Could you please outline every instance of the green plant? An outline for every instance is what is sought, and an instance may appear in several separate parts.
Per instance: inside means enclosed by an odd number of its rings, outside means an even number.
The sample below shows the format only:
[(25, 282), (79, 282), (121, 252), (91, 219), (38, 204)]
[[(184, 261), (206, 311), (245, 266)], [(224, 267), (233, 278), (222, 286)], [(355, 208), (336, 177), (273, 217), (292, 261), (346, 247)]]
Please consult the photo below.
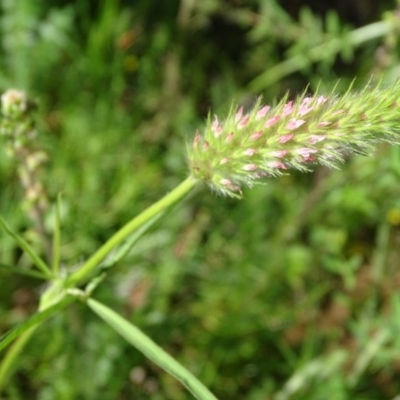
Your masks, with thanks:
[[(0, 341), (0, 351), (15, 340), (0, 367), (0, 388), (4, 386), (20, 352), (39, 325), (77, 300), (81, 300), (124, 338), (150, 359), (179, 380), (199, 399), (214, 399), (214, 395), (188, 371), (137, 328), (105, 305), (92, 298), (92, 292), (105, 279), (110, 268), (120, 261), (154, 222), (169, 208), (183, 199), (199, 182), (203, 182), (219, 193), (240, 198), (242, 186), (252, 186), (257, 183), (266, 182), (270, 177), (283, 175), (286, 170), (293, 169), (308, 171), (310, 163), (319, 163), (335, 167), (347, 152), (370, 154), (376, 143), (382, 141), (397, 145), (400, 141), (399, 129), (400, 113), (397, 101), (400, 91), (400, 83), (387, 88), (366, 86), (361, 92), (352, 92), (351, 88), (342, 96), (332, 94), (327, 97), (317, 94), (311, 97), (302, 96), (294, 102), (285, 99), (274, 107), (264, 106), (258, 101), (248, 113), (244, 113), (242, 108), (233, 107), (225, 120), (209, 117), (204, 134), (196, 133), (192, 144), (188, 145), (189, 177), (168, 194), (127, 223), (113, 235), (90, 257), (74, 271), (68, 271), (66, 275), (60, 271), (61, 247), (60, 199), (57, 204), (53, 240), (50, 253), (42, 225), (45, 191), (41, 183), (39, 168), (43, 159), (42, 153), (35, 148), (36, 134), (31, 104), (23, 92), (11, 90), (2, 95), (2, 123), (0, 131), (8, 154), (19, 168), (22, 185), (26, 191), (28, 213), (38, 228), (38, 234), (44, 243), (41, 251), (47, 256), (47, 261), (43, 260), (37, 250), (8, 226), (4, 219), (0, 218), (0, 224), (4, 231), (13, 238), (27, 254), (37, 271), (10, 265), (1, 265), (8, 270), (40, 278), (49, 282), (49, 286), (42, 295), (38, 312), (33, 316), (3, 336)], [(349, 382), (353, 385), (369, 360), (359, 359)], [(389, 331), (382, 331), (379, 346), (390, 338)], [(338, 359), (332, 363), (334, 369), (343, 364), (342, 354), (338, 354)], [(314, 374), (311, 364), (304, 375)], [(285, 389), (279, 397), (286, 398)]]
[[(307, 93), (345, 92), (355, 76), (354, 91), (360, 90), (372, 74), (371, 88), (381, 79), (384, 88), (399, 78), (398, 13), (392, 0), (377, 2), (344, 2), (332, 8), (328, 3), (305, 0), (297, 2), (267, 0), (180, 2), (79, 1), (66, 6), (62, 1), (5, 0), (1, 4), (0, 29), (1, 35), (0, 92), (15, 86), (40, 99), (38, 132), (30, 151), (45, 151), (47, 157), (34, 173), (45, 189), (44, 222), (46, 236), (42, 238), (23, 188), (19, 187), (19, 169), (15, 159), (0, 157), (0, 214), (51, 265), (57, 201), (62, 229), (60, 273), (74, 272), (123, 224), (180, 183), (185, 173), (185, 142), (211, 108), (218, 116), (227, 116), (231, 99), (248, 110), (255, 101), (250, 92), (263, 95), (263, 102), (270, 104), (288, 90), (290, 100), (297, 98), (309, 82)], [(129, 251), (129, 242), (120, 253), (127, 253), (109, 271), (105, 267), (112, 256), (102, 263), (108, 278), (96, 289), (95, 298), (127, 318), (197, 376), (219, 398), (260, 400), (280, 395), (290, 399), (321, 400), (329, 392), (332, 398), (361, 400), (394, 399), (399, 393), (398, 291), (400, 147), (378, 144), (375, 157), (345, 156), (340, 170), (317, 166), (312, 174), (286, 170), (279, 179), (267, 179), (268, 185), (242, 189), (245, 201), (227, 198), (217, 201), (212, 193), (193, 196), (154, 223)], [(82, 302), (76, 301), (38, 328), (17, 358), (16, 372), (5, 387), (4, 398), (50, 400), (78, 398), (113, 400), (118, 398), (187, 400), (192, 397), (184, 387), (124, 341)], [(33, 314), (48, 283), (13, 272), (6, 267), (17, 266), (19, 272), (38, 274), (27, 254), (0, 228), (0, 281), (0, 335)], [(269, 82), (257, 79), (270, 71)]]

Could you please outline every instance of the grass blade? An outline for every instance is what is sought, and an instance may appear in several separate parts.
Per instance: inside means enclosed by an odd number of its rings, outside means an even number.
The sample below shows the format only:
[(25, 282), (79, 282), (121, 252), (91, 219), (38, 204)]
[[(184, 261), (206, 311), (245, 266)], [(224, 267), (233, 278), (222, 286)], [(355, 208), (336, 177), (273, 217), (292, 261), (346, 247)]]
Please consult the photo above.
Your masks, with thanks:
[(1, 263), (0, 264), (0, 269), (2, 269), (10, 272), (28, 276), (40, 279), (47, 280), (48, 280), (48, 276), (40, 272), (28, 269), (25, 269)]
[(136, 348), (152, 361), (158, 365), (182, 383), (197, 399), (204, 400), (216, 400), (216, 398), (198, 379), (161, 348), (139, 329), (105, 305), (93, 299), (88, 299), (87, 304), (96, 314), (106, 322), (128, 342)]
[(0, 225), (8, 235), (12, 237), (19, 245), (29, 256), (34, 264), (48, 279), (52, 279), (52, 274), (46, 263), (40, 257), (30, 245), (20, 236), (11, 230), (6, 223), (4, 219), (0, 215)]

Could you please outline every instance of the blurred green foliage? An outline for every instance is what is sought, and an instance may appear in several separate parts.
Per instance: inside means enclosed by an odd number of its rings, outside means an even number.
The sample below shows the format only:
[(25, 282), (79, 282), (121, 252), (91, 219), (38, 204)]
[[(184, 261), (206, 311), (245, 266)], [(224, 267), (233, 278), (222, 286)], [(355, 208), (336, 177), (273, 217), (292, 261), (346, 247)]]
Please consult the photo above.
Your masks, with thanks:
[[(0, 90), (17, 87), (40, 99), (41, 144), (50, 156), (45, 176), (47, 190), (52, 200), (62, 191), (62, 255), (65, 269), (74, 269), (122, 224), (178, 184), (185, 176), (185, 141), (200, 127), (209, 110), (223, 113), (233, 100), (250, 105), (260, 93), (269, 104), (287, 91), (292, 98), (305, 89), (343, 92), (356, 76), (355, 87), (363, 86), (371, 75), (390, 84), (400, 76), (399, 11), (394, 1), (331, 2), (258, 0), (190, 1), (58, 1), (2, 0), (0, 14)], [(94, 295), (120, 311), (193, 372), (221, 399), (332, 399), (339, 400), (396, 399), (400, 394), (399, 256), (400, 230), (400, 149), (381, 146), (374, 158), (351, 157), (339, 172), (320, 168), (308, 176), (294, 173), (247, 192), (243, 201), (221, 198), (200, 189), (145, 236)], [(147, 361), (81, 305), (74, 305), (63, 315), (49, 321), (30, 342), (20, 360), (19, 370), (7, 388), (6, 399), (187, 399), (191, 397), (178, 383)], [(0, 333), (34, 312), (41, 288), (36, 281), (0, 270)], [(15, 165), (0, 156), (0, 210), (10, 225), (40, 248), (40, 243), (21, 207), (21, 193), (15, 174)], [(28, 266), (30, 262), (7, 236), (1, 233), (0, 258), (6, 264)], [(47, 228), (51, 234), (53, 216), (49, 211)]]

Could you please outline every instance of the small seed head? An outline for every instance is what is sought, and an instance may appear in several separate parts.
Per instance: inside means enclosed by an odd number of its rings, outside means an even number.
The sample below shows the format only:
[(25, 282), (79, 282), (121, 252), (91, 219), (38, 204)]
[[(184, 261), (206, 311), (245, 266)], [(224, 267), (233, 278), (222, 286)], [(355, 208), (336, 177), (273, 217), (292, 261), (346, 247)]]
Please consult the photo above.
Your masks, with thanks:
[(240, 197), (243, 186), (252, 186), (263, 181), (265, 177), (280, 176), (285, 170), (296, 169), (308, 172), (310, 163), (319, 163), (333, 168), (343, 161), (344, 153), (370, 154), (377, 142), (381, 141), (396, 144), (400, 144), (400, 107), (396, 104), (400, 94), (400, 81), (387, 88), (366, 86), (360, 93), (349, 90), (341, 97), (334, 94), (327, 96), (316, 94), (312, 96), (301, 96), (295, 101), (282, 100), (274, 109), (258, 101), (248, 113), (244, 112), (243, 107), (233, 107), (225, 120), (221, 120), (216, 116), (208, 122), (202, 135), (197, 132), (192, 144), (188, 148), (188, 157), (192, 175), (208, 184), (211, 188), (223, 194)]

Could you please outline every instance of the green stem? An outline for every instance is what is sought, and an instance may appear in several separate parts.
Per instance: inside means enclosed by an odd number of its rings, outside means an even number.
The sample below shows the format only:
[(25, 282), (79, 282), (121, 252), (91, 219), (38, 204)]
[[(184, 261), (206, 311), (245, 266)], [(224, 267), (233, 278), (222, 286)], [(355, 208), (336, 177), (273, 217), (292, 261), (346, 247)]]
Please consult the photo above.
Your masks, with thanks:
[[(287, 76), (307, 66), (311, 63), (320, 61), (326, 57), (327, 51), (331, 54), (336, 54), (343, 48), (343, 39), (335, 37), (330, 40), (309, 49), (307, 53), (298, 54), (279, 63), (257, 76), (248, 84), (247, 89), (253, 92), (259, 92)], [(352, 46), (356, 47), (368, 41), (388, 34), (395, 29), (393, 24), (384, 21), (380, 21), (354, 30), (348, 33), (348, 41)]]
[(67, 286), (70, 287), (83, 280), (97, 267), (114, 248), (120, 244), (133, 232), (155, 216), (183, 198), (189, 191), (193, 189), (196, 184), (196, 179), (190, 176), (169, 193), (140, 214), (131, 220), (118, 231), (91, 256), (81, 268), (71, 275), (67, 281)]
[(2, 336), (0, 338), (0, 352), (13, 341), (14, 342), (9, 349), (6, 354), (1, 360), (0, 365), (0, 392), (4, 389), (14, 370), (16, 368), (19, 357), (25, 346), (38, 327), (49, 318), (65, 308), (72, 302), (76, 300), (76, 297), (68, 296), (57, 303), (35, 314), (22, 323), (12, 329)]
[(57, 202), (55, 208), (55, 221), (53, 237), (52, 252), (52, 270), (55, 276), (59, 276), (60, 272), (60, 259), (61, 237), (61, 222), (60, 224), (61, 216), (61, 195), (59, 194), (57, 198)]
[(35, 332), (39, 325), (34, 325), (27, 330), (16, 340), (7, 353), (0, 365), (0, 392), (2, 391), (8, 379), (12, 373), (15, 366), (17, 360), (22, 350)]

